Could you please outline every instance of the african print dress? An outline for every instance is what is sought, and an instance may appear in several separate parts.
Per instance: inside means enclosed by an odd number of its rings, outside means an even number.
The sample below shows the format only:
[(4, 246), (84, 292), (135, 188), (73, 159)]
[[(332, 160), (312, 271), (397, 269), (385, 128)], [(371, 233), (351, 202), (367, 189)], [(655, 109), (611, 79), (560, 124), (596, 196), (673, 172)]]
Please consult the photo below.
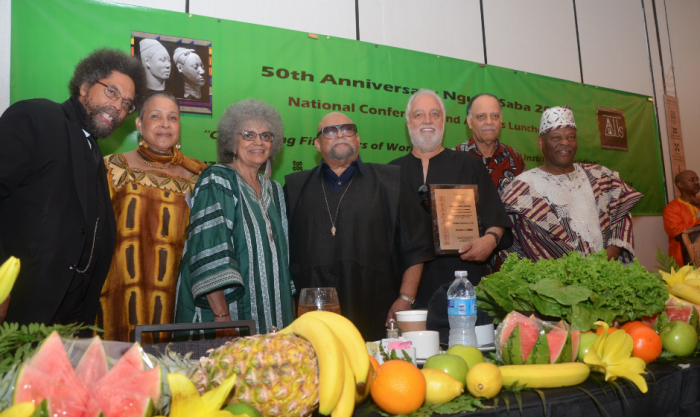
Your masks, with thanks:
[[(146, 171), (130, 167), (122, 153), (105, 156), (110, 193), (117, 226), (117, 235), (115, 249), (109, 273), (102, 290), (96, 324), (106, 331), (102, 336), (105, 340), (134, 341), (134, 325), (173, 323), (177, 279), (189, 218), (189, 208), (186, 201), (186, 193), (191, 194), (199, 175), (193, 175), (187, 179), (168, 175), (160, 170)], [(145, 343), (167, 342), (170, 338), (170, 333), (143, 333)]]
[(294, 319), (292, 297), (295, 292), (289, 273), (288, 230), (286, 210), (282, 188), (277, 182), (258, 175), (261, 191), (260, 198), (247, 181), (228, 165), (218, 164), (204, 170), (195, 189), (191, 203), (191, 214), (186, 245), (181, 265), (176, 304), (176, 322), (212, 322), (214, 317), (206, 298), (207, 294), (220, 289), (224, 292), (232, 320), (255, 320), (257, 333), (268, 333), (272, 326), (282, 329)]

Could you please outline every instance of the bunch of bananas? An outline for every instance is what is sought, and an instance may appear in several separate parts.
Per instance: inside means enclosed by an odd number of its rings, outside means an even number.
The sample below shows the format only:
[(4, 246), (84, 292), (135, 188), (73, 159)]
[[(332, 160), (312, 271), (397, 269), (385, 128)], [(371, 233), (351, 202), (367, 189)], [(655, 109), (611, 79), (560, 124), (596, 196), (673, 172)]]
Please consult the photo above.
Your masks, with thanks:
[(20, 270), (20, 262), (18, 258), (12, 256), (4, 262), (0, 267), (0, 304), (2, 304), (8, 297), (13, 287)]
[(324, 311), (312, 311), (301, 316), (284, 329), (279, 332), (285, 334), (294, 334), (308, 340), (311, 344), (317, 356), (319, 372), (319, 413), (336, 417), (348, 417), (353, 415), (355, 405), (366, 399), (369, 393), (373, 369), (370, 364), (369, 357), (364, 340), (354, 324), (346, 318), (338, 314)]
[(670, 274), (662, 271), (660, 271), (662, 278), (666, 283), (666, 286), (669, 293), (669, 299), (674, 301), (675, 305), (700, 305), (700, 268), (696, 269), (691, 265), (687, 265), (676, 271), (672, 268)]

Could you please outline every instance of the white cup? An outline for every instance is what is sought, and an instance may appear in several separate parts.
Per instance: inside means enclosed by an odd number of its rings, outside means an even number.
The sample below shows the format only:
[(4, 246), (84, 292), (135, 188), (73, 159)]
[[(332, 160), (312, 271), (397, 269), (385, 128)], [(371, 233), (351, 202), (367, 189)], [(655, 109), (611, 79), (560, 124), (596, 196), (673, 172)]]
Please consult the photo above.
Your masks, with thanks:
[(412, 342), (412, 347), (416, 348), (416, 357), (419, 359), (426, 359), (434, 355), (439, 353), (439, 333), (436, 331), (416, 331), (412, 332), (404, 332), (401, 337)]
[(482, 346), (494, 343), (494, 326), (492, 323), (485, 325), (475, 326), (475, 330), (477, 341), (478, 346)]
[(397, 323), (402, 332), (424, 331), (426, 330), (427, 314), (427, 310), (407, 310), (405, 311), (400, 311), (396, 312)]

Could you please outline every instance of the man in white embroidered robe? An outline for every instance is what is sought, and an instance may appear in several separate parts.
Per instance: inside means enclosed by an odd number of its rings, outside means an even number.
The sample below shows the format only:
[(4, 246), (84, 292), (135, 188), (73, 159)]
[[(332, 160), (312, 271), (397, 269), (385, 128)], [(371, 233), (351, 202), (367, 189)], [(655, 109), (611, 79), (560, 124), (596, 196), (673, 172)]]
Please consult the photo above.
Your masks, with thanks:
[(627, 263), (633, 261), (634, 255), (631, 210), (643, 196), (621, 180), (618, 173), (600, 165), (574, 163), (577, 147), (577, 132), (573, 113), (568, 106), (550, 108), (544, 112), (541, 121), (538, 144), (545, 157), (545, 164), (520, 175), (502, 192), (501, 197), (513, 224), (514, 243), (507, 251), (500, 252), (503, 259), (510, 253), (515, 253), (521, 258), (538, 259), (556, 259), (574, 250), (586, 255), (605, 249), (609, 259), (618, 259)]

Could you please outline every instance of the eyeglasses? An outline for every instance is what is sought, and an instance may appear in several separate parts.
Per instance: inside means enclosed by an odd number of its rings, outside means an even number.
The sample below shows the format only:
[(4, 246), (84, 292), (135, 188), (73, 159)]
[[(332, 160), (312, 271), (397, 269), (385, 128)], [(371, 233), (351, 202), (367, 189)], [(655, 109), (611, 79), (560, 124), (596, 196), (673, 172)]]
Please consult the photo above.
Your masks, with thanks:
[(106, 87), (105, 90), (105, 95), (113, 101), (117, 101), (118, 99), (122, 98), (121, 107), (130, 114), (134, 112), (136, 108), (132, 100), (128, 99), (122, 97), (120, 92), (113, 88), (99, 81), (96, 82)]
[(422, 206), (427, 213), (431, 213), (429, 188), (425, 183), (418, 188), (418, 194), (421, 199), (420, 202)]
[(335, 125), (327, 126), (323, 128), (317, 133), (317, 137), (321, 135), (326, 139), (332, 140), (337, 137), (339, 130), (346, 137), (353, 137), (357, 132), (357, 126), (354, 124), (344, 124), (340, 125)]
[(267, 142), (272, 142), (274, 139), (274, 134), (268, 131), (264, 132), (258, 134), (257, 132), (253, 131), (244, 131), (238, 134), (241, 135), (243, 140), (249, 141), (253, 141), (259, 136), (262, 141)]

